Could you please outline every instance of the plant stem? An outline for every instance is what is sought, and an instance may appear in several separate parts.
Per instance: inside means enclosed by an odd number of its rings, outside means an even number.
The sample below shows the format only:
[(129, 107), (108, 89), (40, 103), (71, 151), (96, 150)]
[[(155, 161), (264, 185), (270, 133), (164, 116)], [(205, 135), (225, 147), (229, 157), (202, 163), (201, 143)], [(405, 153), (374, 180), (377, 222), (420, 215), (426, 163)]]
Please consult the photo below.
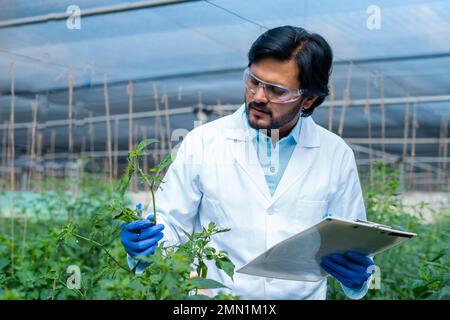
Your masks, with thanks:
[(152, 197), (152, 201), (153, 213), (154, 218), (153, 220), (155, 225), (156, 223), (156, 211), (155, 196), (154, 185), (152, 184), (150, 188), (151, 193)]
[(149, 185), (152, 197), (153, 211), (153, 215), (154, 219), (153, 220), (153, 224), (156, 224), (156, 215), (155, 198), (154, 183), (154, 179), (151, 183), (147, 176), (142, 170), (139, 165), (138, 161), (136, 161), (136, 168), (146, 183)]
[(121, 265), (102, 244), (96, 241), (85, 237), (75, 233), (72, 235), (78, 238), (89, 242), (100, 248), (115, 262), (117, 266), (124, 270), (128, 273), (130, 273), (130, 270), (127, 268)]

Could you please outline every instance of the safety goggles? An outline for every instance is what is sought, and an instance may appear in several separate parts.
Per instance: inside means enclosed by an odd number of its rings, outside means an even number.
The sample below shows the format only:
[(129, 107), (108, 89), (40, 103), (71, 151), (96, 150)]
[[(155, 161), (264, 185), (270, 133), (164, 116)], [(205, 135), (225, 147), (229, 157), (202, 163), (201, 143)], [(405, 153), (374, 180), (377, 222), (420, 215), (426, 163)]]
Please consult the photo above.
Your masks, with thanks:
[(293, 102), (299, 99), (306, 91), (299, 89), (292, 89), (288, 87), (281, 85), (267, 82), (260, 79), (255, 75), (251, 72), (249, 68), (246, 68), (243, 76), (246, 87), (251, 93), (256, 94), (257, 90), (259, 86), (263, 87), (264, 92), (267, 98), (270, 102), (277, 103), (286, 103)]

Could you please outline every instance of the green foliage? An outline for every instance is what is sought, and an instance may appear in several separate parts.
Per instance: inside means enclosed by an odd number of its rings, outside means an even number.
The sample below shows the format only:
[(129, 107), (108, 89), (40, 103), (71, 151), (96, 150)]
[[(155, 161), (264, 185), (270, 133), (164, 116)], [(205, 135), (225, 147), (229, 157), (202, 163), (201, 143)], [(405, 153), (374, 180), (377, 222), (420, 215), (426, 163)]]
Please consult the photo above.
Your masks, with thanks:
[[(147, 258), (141, 258), (139, 263), (151, 263), (143, 274), (137, 275), (128, 268), (125, 253), (119, 239), (121, 223), (142, 219), (142, 209), (130, 209), (130, 202), (126, 195), (131, 178), (135, 172), (141, 175), (141, 180), (154, 193), (162, 182), (161, 174), (171, 161), (170, 156), (142, 176), (138, 161), (153, 140), (146, 140), (128, 157), (129, 166), (121, 180), (111, 186), (100, 182), (96, 175), (85, 175), (77, 180), (46, 180), (43, 186), (46, 191), (39, 194), (21, 193), (15, 195), (0, 193), (2, 207), (0, 211), (0, 299), (216, 299), (226, 300), (239, 298), (220, 292), (212, 298), (204, 294), (202, 290), (226, 288), (222, 284), (207, 278), (208, 271), (207, 264), (211, 262), (233, 279), (234, 266), (225, 252), (209, 246), (211, 237), (230, 229), (218, 229), (213, 222), (198, 232), (186, 233), (187, 241), (180, 245), (168, 246), (162, 241), (154, 254)], [(450, 239), (450, 214), (445, 209), (438, 213), (432, 223), (424, 223), (423, 211), (428, 208), (425, 202), (415, 206), (405, 206), (399, 196), (399, 172), (391, 167), (379, 163), (375, 166), (371, 183), (364, 186), (365, 203), (369, 220), (416, 232), (418, 236), (402, 245), (377, 256), (374, 260), (381, 270), (381, 290), (370, 290), (364, 299), (450, 299), (449, 281), (450, 267), (448, 243)], [(66, 268), (71, 265), (80, 266), (81, 276), (81, 289), (69, 289), (66, 282), (69, 276)], [(329, 278), (328, 299), (346, 299), (338, 282)]]
[[(145, 148), (156, 141), (150, 138), (141, 142), (127, 157), (128, 167), (119, 181), (111, 186), (98, 182), (95, 176), (85, 175), (81, 180), (49, 181), (45, 186), (48, 190), (27, 200), (20, 193), (12, 202), (12, 206), (8, 209), (9, 215), (0, 214), (0, 222), (4, 232), (0, 237), (0, 299), (212, 299), (235, 299), (239, 297), (220, 293), (214, 297), (209, 297), (199, 293), (199, 289), (213, 289), (226, 288), (223, 284), (207, 278), (206, 260), (213, 260), (218, 268), (233, 278), (234, 266), (224, 251), (219, 251), (208, 245), (214, 234), (228, 231), (230, 229), (218, 229), (214, 223), (210, 223), (208, 227), (188, 235), (188, 241), (182, 244), (167, 246), (162, 241), (154, 254), (149, 257), (138, 257), (139, 263), (151, 264), (143, 274), (137, 275), (127, 265), (125, 253), (119, 239), (122, 223), (142, 219), (142, 208), (129, 209), (130, 202), (126, 197), (129, 185), (134, 174), (138, 173), (140, 178), (148, 187), (152, 195), (153, 206), (155, 209), (155, 192), (162, 182), (162, 172), (173, 162), (170, 155), (146, 174), (139, 165), (139, 160), (150, 151)], [(69, 289), (66, 282), (68, 278), (67, 269), (71, 265), (79, 266), (81, 273), (81, 289)], [(192, 277), (195, 271), (200, 277)], [(154, 220), (156, 224), (156, 213), (154, 209)]]
[[(373, 167), (372, 182), (365, 186), (364, 192), (367, 216), (368, 220), (417, 233), (418, 236), (397, 247), (377, 255), (374, 260), (380, 268), (381, 274), (381, 288), (370, 290), (364, 299), (402, 299), (449, 298), (449, 285), (450, 265), (448, 248), (450, 223), (449, 213), (444, 210), (436, 215), (433, 223), (426, 224), (423, 214), (428, 204), (422, 203), (412, 206), (406, 206), (399, 196), (399, 170), (379, 162)], [(346, 299), (340, 285), (335, 279), (329, 278), (328, 299)]]

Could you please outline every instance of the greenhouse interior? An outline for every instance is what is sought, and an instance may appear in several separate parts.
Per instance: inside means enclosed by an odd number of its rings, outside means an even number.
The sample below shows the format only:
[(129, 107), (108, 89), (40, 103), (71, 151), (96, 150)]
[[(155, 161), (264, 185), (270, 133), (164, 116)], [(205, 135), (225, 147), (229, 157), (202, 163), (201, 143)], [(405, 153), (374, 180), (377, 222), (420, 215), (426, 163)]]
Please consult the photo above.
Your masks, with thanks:
[[(348, 1), (186, 0), (57, 0), (0, 0), (0, 299), (48, 300), (69, 299), (183, 299), (187, 297), (212, 298), (203, 292), (220, 287), (216, 284), (191, 279), (207, 280), (205, 260), (215, 261), (217, 267), (238, 281), (240, 274), (231, 269), (243, 266), (219, 251), (192, 251), (194, 258), (181, 267), (180, 256), (158, 247), (143, 277), (130, 273), (125, 250), (121, 242), (121, 224), (141, 209), (138, 202), (147, 208), (164, 187), (166, 173), (172, 166), (166, 159), (183, 140), (183, 134), (203, 125), (234, 114), (245, 103), (246, 89), (242, 74), (249, 64), (249, 49), (258, 37), (272, 28), (289, 25), (320, 34), (333, 50), (333, 62), (328, 84), (329, 94), (311, 117), (316, 124), (340, 137), (353, 151), (361, 184), (367, 220), (418, 235), (403, 244), (373, 257), (381, 273), (380, 285), (371, 285), (363, 299), (449, 299), (450, 181), (449, 132), (450, 102), (450, 2), (441, 0), (352, 0)], [(342, 289), (339, 279), (330, 276), (326, 292), (326, 299), (350, 299)], [(77, 266), (82, 282), (69, 284), (70, 266)], [(239, 299), (239, 293), (220, 291), (213, 299)], [(205, 228), (211, 238), (221, 231)], [(194, 248), (199, 238), (190, 238)]]

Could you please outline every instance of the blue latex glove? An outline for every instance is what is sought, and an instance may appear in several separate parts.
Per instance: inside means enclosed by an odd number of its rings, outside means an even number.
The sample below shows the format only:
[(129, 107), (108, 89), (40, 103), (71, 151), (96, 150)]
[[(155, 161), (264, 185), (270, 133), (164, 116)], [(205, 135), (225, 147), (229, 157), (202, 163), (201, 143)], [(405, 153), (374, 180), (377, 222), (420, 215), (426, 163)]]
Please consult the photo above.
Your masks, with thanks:
[(152, 225), (153, 216), (149, 216), (147, 219), (136, 221), (123, 225), (123, 229), (120, 235), (122, 244), (130, 257), (143, 256), (148, 256), (154, 253), (158, 245), (158, 241), (162, 239), (164, 235), (161, 231), (164, 229), (164, 225), (160, 224)]
[(344, 254), (336, 253), (331, 254), (329, 257), (323, 257), (320, 265), (323, 269), (339, 281), (346, 287), (354, 289), (361, 288), (365, 281), (370, 277), (371, 273), (368, 268), (374, 264), (373, 260), (358, 252), (349, 251)]

